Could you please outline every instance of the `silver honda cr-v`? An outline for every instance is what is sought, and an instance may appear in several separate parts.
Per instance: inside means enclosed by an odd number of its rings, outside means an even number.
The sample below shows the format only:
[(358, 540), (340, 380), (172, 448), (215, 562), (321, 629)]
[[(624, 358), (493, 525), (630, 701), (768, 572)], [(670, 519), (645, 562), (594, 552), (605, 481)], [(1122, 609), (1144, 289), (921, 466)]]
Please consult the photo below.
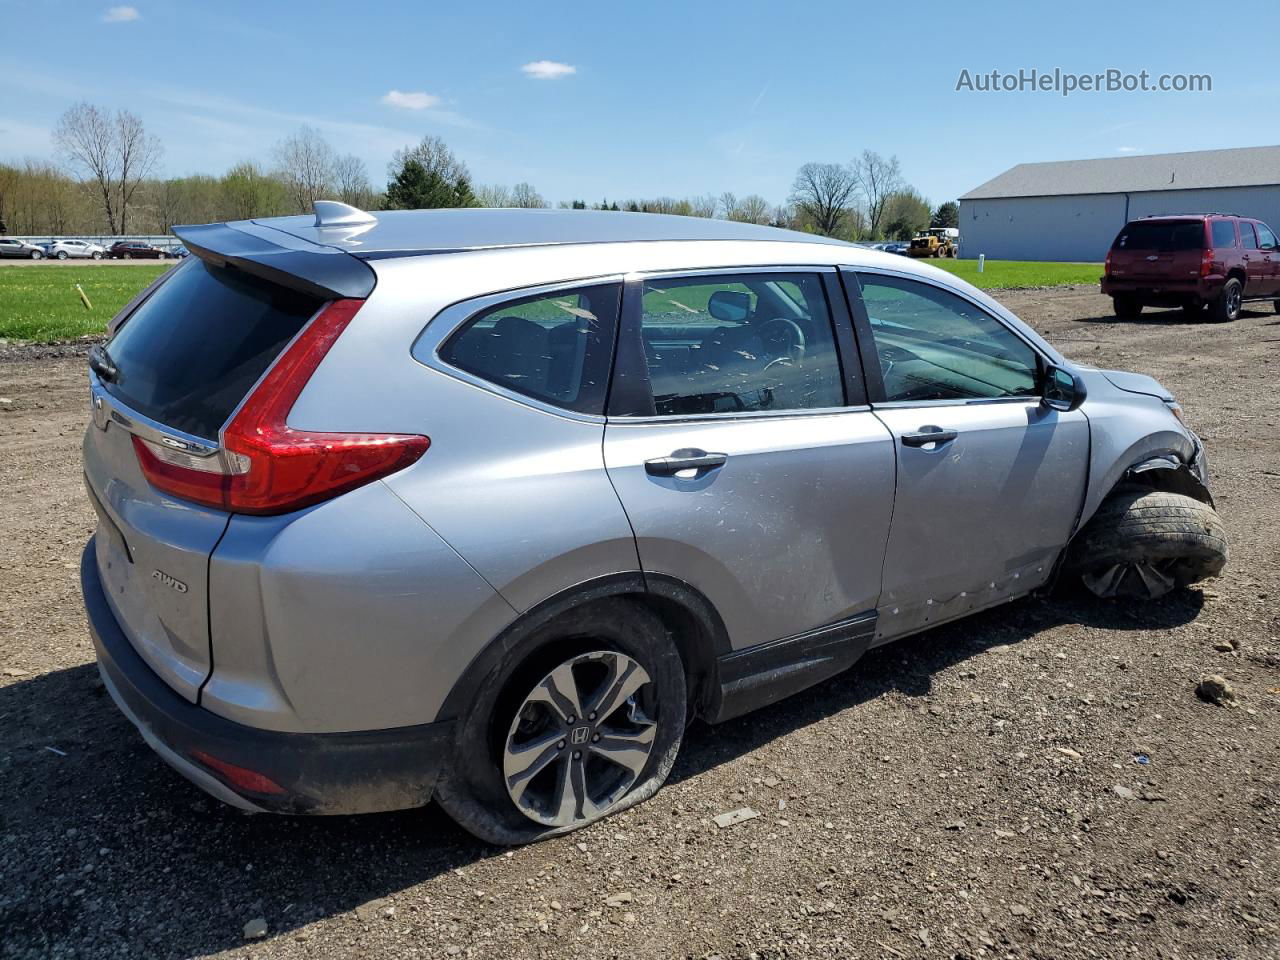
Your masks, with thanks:
[(211, 794), (246, 810), (334, 814), (411, 807), (434, 798), (467, 829), (492, 842), (517, 843), (572, 829), (651, 796), (668, 776), (690, 718), (719, 722), (798, 691), (852, 665), (867, 649), (1067, 579), (1102, 596), (1154, 596), (1220, 572), (1227, 546), (1207, 488), (1204, 456), (1171, 394), (1149, 377), (1076, 366), (992, 299), (937, 269), (819, 237), (715, 220), (604, 212), (467, 210), (367, 213), (324, 201), (313, 216), (178, 228), (191, 254), (123, 310), (90, 358), (92, 421), (83, 443), (87, 490), (100, 521), (82, 562), (83, 591), (103, 678), (114, 700), (163, 758)]

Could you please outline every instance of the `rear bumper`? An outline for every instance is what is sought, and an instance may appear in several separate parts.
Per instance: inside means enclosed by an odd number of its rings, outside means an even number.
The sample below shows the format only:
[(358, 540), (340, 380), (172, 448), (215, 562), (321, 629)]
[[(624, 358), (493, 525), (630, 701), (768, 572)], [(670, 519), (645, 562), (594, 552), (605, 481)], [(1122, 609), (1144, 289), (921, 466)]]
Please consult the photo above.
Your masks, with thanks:
[[(452, 736), (452, 722), (347, 734), (301, 734), (259, 730), (218, 717), (176, 694), (136, 653), (109, 606), (103, 592), (92, 538), (81, 559), (81, 584), (87, 616), (105, 686), (120, 709), (138, 729), (148, 744), (169, 764), (214, 797), (244, 810), (256, 812), (344, 814), (401, 809), (423, 805), (430, 799)], [(199, 756), (216, 761), (217, 768), (195, 759)], [(264, 780), (231, 773), (235, 768)], [(246, 781), (259, 783), (261, 789), (245, 788)]]
[(1216, 298), (1221, 291), (1225, 277), (1213, 276), (1188, 280), (1156, 278), (1121, 278), (1104, 276), (1101, 280), (1101, 292), (1108, 296), (1131, 295), (1143, 302), (1152, 305), (1178, 305), (1192, 300), (1206, 303)]

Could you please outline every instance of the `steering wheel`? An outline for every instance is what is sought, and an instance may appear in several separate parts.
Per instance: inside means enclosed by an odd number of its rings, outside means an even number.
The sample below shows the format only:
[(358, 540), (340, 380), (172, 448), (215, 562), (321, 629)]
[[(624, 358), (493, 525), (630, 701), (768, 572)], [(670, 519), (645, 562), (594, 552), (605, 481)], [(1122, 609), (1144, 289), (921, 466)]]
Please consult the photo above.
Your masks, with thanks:
[(756, 335), (773, 354), (775, 343), (784, 344), (783, 351), (771, 357), (763, 368), (767, 370), (776, 364), (784, 363), (788, 365), (803, 363), (806, 341), (803, 331), (793, 320), (786, 318), (775, 318), (765, 322), (757, 329)]

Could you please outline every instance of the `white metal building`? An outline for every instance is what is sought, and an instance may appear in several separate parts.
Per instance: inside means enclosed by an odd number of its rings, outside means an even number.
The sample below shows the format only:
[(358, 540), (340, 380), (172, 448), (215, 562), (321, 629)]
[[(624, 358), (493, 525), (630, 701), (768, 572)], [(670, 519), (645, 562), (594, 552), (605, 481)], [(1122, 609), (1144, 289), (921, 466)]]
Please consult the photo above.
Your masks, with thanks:
[(1018, 165), (960, 197), (961, 257), (974, 260), (980, 253), (991, 259), (1094, 262), (1102, 261), (1118, 231), (1129, 220), (1140, 216), (1221, 212), (1258, 218), (1280, 231), (1280, 146), (1270, 146)]

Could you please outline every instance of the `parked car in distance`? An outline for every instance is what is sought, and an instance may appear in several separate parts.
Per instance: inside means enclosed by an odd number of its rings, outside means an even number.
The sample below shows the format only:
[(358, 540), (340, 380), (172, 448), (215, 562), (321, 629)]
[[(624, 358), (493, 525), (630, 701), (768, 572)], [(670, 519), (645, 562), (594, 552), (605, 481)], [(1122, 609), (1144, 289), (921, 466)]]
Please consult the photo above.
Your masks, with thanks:
[(169, 255), (166, 250), (152, 245), (137, 241), (117, 241), (108, 249), (108, 255), (113, 259), (166, 259)]
[(1149, 217), (1131, 221), (1120, 231), (1107, 254), (1101, 286), (1103, 293), (1112, 297), (1116, 316), (1125, 320), (1137, 317), (1145, 306), (1181, 307), (1188, 319), (1201, 319), (1207, 313), (1214, 322), (1236, 321), (1245, 302), (1271, 300), (1280, 313), (1280, 252), (1275, 234), (1268, 225), (1256, 219), (1222, 214), (1201, 215)]
[(61, 260), (72, 258), (87, 258), (97, 260), (103, 259), (105, 249), (99, 245), (76, 239), (63, 239), (44, 245), (45, 253), (48, 257)]
[(183, 245), (179, 245), (171, 251), (172, 255), (176, 258), (181, 259), (185, 258), (189, 256), (189, 250)]
[(18, 258), (39, 260), (45, 257), (45, 250), (41, 246), (14, 238), (0, 237), (0, 258)]
[(91, 417), (82, 446), (86, 488), (99, 523), (80, 564), (83, 594), (105, 688), (161, 757), (209, 793), (248, 812), (351, 813), (438, 803), (469, 831), (493, 843), (522, 843), (574, 829), (650, 797), (668, 777), (691, 717), (718, 723), (802, 690), (852, 665), (868, 649), (1065, 581), (1104, 597), (1155, 598), (1221, 571), (1228, 548), (1208, 490), (1204, 451), (1170, 392), (1148, 376), (1076, 365), (992, 298), (940, 269), (813, 235), (712, 219), (565, 210), (430, 210), (369, 213), (321, 201), (314, 216), (176, 228), (193, 253), (125, 309), (90, 353)]
[(909, 256), (910, 243), (903, 241), (892, 241), (884, 244), (882, 249), (888, 253), (905, 256)]

